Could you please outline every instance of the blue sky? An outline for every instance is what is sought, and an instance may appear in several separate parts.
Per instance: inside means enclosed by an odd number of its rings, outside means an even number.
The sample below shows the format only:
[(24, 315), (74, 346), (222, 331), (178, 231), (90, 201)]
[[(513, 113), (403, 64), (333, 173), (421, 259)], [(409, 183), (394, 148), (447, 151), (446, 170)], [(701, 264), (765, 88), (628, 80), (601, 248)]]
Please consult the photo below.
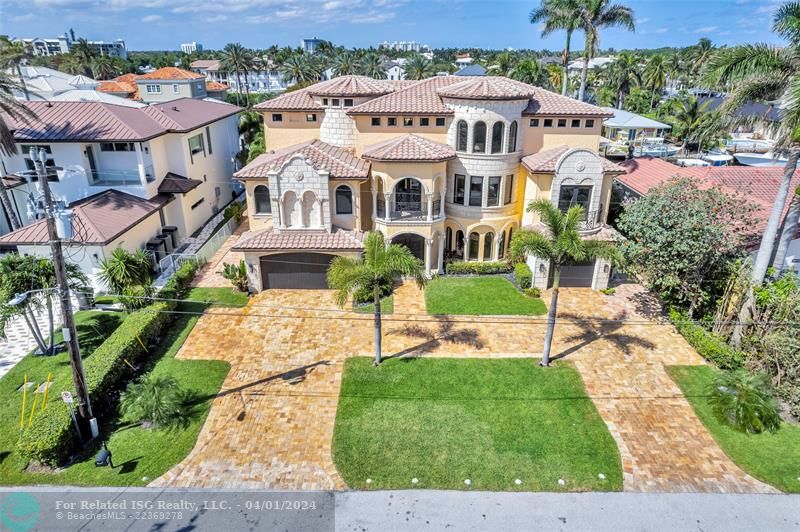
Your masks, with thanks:
[[(301, 38), (317, 36), (348, 47), (376, 45), (383, 40), (413, 40), (436, 47), (459, 47), (559, 49), (563, 44), (563, 33), (542, 40), (537, 28), (527, 23), (528, 13), (539, 1), (416, 0), (18, 0), (1, 0), (0, 5), (0, 34), (28, 37), (56, 36), (73, 27), (77, 35), (92, 39), (125, 39), (130, 49), (178, 49), (181, 42), (198, 41), (208, 48), (221, 48), (225, 43), (238, 41), (250, 47), (261, 48), (273, 44), (297, 46)], [(637, 30), (634, 34), (615, 29), (603, 31), (601, 46), (617, 48), (675, 46), (687, 46), (704, 36), (721, 45), (760, 41), (778, 42), (769, 30), (772, 15), (779, 3), (771, 0), (620, 0), (633, 8), (637, 19)]]

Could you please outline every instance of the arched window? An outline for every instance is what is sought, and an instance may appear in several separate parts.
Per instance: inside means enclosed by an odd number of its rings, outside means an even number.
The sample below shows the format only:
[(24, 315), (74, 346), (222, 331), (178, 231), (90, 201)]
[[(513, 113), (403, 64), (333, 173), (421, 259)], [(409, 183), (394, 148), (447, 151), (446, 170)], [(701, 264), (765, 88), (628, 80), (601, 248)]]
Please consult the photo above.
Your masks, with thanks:
[(458, 257), (463, 259), (464, 255), (464, 234), (462, 230), (457, 230), (456, 235), (455, 250)]
[(497, 259), (499, 260), (504, 258), (505, 254), (505, 239), (506, 233), (504, 230), (499, 237), (498, 246), (498, 255)]
[(494, 234), (491, 232), (489, 232), (484, 235), (484, 243), (483, 260), (487, 261), (491, 260), (493, 252), (492, 247), (494, 239)]
[(492, 130), (491, 153), (502, 153), (503, 138), (505, 126), (504, 122), (496, 122), (493, 126)]
[(453, 248), (452, 241), (453, 233), (451, 228), (447, 226), (446, 230), (445, 241), (445, 249), (447, 252), (451, 252)]
[(480, 236), (477, 232), (471, 232), (469, 238), (469, 243), (468, 260), (478, 260), (479, 256), (479, 252)]
[(512, 153), (512, 152), (516, 151), (517, 137), (517, 122), (515, 121), (511, 123), (509, 130), (508, 149), (507, 148), (508, 153)]
[(475, 123), (473, 129), (473, 153), (486, 153), (486, 141), (487, 133), (486, 124), (482, 121)]
[(335, 191), (335, 198), (336, 214), (339, 215), (353, 214), (353, 196), (352, 189), (346, 185), (339, 185)]
[(513, 228), (509, 228), (508, 231), (508, 249), (510, 250), (512, 240), (513, 232)]
[(468, 150), (467, 149), (468, 127), (466, 121), (460, 120), (457, 125), (457, 133), (456, 150), (464, 152)]
[(254, 192), (255, 214), (267, 214), (271, 213), (271, 207), (270, 192), (267, 186), (261, 185), (255, 186)]

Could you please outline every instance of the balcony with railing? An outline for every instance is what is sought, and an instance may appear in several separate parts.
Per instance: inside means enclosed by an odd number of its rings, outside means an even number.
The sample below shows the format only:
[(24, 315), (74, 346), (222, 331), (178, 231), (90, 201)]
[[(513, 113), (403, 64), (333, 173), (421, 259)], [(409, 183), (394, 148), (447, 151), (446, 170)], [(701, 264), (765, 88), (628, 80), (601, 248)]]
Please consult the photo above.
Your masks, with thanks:
[(579, 222), (579, 232), (584, 233), (591, 233), (600, 230), (603, 225), (603, 209), (602, 208), (595, 210), (585, 211), (585, 216), (583, 220)]
[[(90, 170), (86, 170), (90, 186), (142, 186), (142, 180), (138, 169), (102, 169)], [(144, 168), (146, 180), (147, 184), (155, 182), (155, 175), (152, 164)]]
[(437, 199), (430, 202), (419, 195), (396, 193), (389, 202), (390, 208), (387, 217), (387, 206), (384, 198), (377, 198), (376, 214), (378, 219), (386, 221), (428, 221), (430, 213), (431, 221), (439, 219), (444, 214), (442, 208), (441, 200)]

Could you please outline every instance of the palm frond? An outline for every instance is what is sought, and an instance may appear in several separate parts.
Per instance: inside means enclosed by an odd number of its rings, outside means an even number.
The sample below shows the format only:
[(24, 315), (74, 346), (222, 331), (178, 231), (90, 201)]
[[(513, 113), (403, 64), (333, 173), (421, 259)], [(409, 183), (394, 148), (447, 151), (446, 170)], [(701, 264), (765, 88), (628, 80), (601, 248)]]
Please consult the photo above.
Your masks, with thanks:
[(538, 214), (544, 224), (553, 235), (556, 236), (562, 231), (563, 223), (563, 214), (547, 199), (542, 198), (529, 203), (527, 210), (529, 212), (533, 212)]
[(542, 259), (552, 259), (555, 255), (554, 249), (550, 238), (541, 232), (533, 230), (522, 229), (514, 233), (510, 246), (510, 256), (513, 261), (523, 260), (526, 255), (533, 255)]
[(800, 2), (795, 1), (785, 3), (779, 7), (773, 18), (773, 31), (782, 37), (795, 45), (800, 44)]
[(709, 86), (724, 87), (727, 82), (735, 83), (746, 78), (755, 77), (772, 77), (785, 80), (788, 72), (792, 72), (791, 59), (796, 52), (764, 43), (757, 43), (727, 48), (723, 48), (714, 53), (703, 69), (702, 76), (702, 82)]
[(335, 258), (331, 263), (327, 273), (327, 277), (329, 285), (336, 290), (335, 299), (336, 304), (341, 308), (345, 306), (351, 293), (357, 289), (367, 285), (370, 281), (369, 269), (361, 260), (350, 257), (340, 257)]

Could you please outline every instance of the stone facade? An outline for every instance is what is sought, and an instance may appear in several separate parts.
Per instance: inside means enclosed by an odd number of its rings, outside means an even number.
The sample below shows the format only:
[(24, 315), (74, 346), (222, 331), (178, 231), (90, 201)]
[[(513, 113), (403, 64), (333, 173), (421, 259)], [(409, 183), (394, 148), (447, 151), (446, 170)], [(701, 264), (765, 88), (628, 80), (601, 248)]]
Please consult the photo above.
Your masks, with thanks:
[(355, 146), (355, 128), (352, 119), (346, 113), (347, 110), (342, 108), (329, 108), (325, 110), (324, 117), (320, 126), (319, 135), (320, 140), (329, 144), (340, 147), (351, 148)]
[(315, 169), (311, 162), (299, 155), (291, 157), (280, 169), (268, 173), (273, 224), (274, 229), (325, 229), (329, 231), (332, 229), (329, 196), (329, 179), (328, 172)]

